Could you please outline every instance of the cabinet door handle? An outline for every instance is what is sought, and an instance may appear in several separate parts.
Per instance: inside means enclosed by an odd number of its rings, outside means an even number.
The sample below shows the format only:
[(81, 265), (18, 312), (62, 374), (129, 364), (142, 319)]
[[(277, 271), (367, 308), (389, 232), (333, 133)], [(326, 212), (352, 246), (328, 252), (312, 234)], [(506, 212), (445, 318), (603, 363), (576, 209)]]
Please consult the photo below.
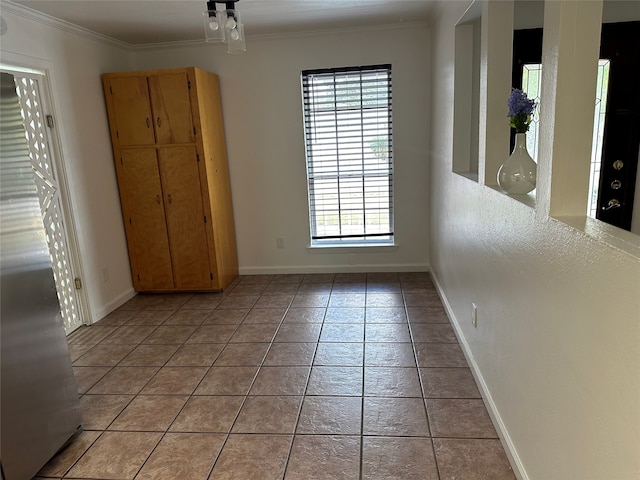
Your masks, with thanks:
[(160, 117), (157, 117), (157, 126), (160, 127), (161, 125), (161, 121)]
[(146, 119), (146, 124), (147, 128), (150, 128), (150, 121), (148, 117)]
[(171, 204), (172, 202), (172, 198), (171, 194), (168, 194), (168, 203)]

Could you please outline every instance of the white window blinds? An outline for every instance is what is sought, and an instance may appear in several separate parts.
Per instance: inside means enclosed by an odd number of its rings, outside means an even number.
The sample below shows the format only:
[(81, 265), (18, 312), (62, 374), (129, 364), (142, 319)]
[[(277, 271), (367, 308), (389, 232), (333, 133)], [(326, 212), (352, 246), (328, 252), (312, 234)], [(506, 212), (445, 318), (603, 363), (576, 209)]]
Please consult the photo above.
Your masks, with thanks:
[(393, 243), (393, 193), (391, 64), (371, 66), (302, 71), (302, 81), (309, 202), (312, 245), (339, 243)]

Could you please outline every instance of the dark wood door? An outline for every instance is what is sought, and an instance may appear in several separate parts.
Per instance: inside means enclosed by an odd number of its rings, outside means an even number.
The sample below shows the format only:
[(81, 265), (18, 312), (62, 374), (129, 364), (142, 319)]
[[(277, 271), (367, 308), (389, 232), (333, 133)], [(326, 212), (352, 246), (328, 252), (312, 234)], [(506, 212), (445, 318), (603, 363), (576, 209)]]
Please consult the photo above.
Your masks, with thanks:
[(598, 201), (597, 218), (605, 222), (627, 230), (631, 228), (640, 140), (640, 77), (638, 70), (640, 63), (640, 22), (632, 22), (604, 24), (602, 30), (600, 58), (610, 60), (609, 82)]

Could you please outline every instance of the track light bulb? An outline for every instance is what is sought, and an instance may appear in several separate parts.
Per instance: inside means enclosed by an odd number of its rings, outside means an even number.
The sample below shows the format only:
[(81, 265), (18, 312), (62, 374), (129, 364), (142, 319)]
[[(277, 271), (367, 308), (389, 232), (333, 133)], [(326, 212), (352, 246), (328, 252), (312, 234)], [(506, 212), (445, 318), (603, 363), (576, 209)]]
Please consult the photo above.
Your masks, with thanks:
[(226, 27), (230, 30), (232, 30), (236, 28), (237, 27), (237, 23), (235, 19), (233, 17), (229, 16), (227, 19), (226, 23)]
[(233, 29), (229, 34), (232, 40), (238, 40), (240, 36), (239, 33), (237, 29)]
[(209, 27), (212, 31), (216, 31), (219, 29), (219, 25), (216, 19), (214, 18), (210, 20), (208, 25)]

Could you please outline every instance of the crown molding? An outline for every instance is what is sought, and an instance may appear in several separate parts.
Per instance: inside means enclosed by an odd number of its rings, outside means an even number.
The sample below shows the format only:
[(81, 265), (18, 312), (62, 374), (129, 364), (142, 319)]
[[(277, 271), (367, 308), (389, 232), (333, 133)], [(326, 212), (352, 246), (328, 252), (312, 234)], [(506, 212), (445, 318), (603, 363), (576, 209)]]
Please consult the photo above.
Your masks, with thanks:
[(104, 42), (122, 48), (132, 48), (133, 46), (127, 43), (99, 33), (90, 30), (60, 19), (51, 16), (37, 11), (23, 5), (15, 3), (10, 0), (2, 0), (1, 5), (2, 12), (8, 12), (51, 27), (89, 39)]

